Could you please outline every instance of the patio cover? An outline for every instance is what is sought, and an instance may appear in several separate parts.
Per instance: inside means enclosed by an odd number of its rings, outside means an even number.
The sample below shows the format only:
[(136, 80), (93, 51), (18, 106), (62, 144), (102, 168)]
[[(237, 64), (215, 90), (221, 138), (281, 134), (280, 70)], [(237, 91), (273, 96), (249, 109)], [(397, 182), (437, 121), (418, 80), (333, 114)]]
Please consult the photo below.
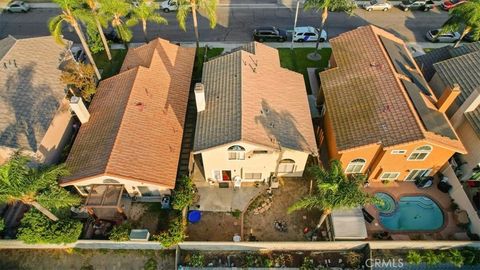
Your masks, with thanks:
[(331, 215), (332, 223), (334, 234), (334, 240), (344, 240), (363, 239), (367, 239), (367, 231), (362, 211), (360, 207), (354, 209), (350, 209), (334, 210)]

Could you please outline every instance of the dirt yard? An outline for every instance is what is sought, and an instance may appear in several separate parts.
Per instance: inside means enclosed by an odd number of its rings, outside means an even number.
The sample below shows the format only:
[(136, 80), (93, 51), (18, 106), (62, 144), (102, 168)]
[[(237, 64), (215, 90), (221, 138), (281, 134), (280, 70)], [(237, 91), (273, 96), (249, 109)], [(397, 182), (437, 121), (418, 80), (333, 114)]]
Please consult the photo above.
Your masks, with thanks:
[(129, 269), (134, 270), (143, 269), (144, 265), (150, 259), (157, 261), (157, 269), (174, 269), (175, 265), (175, 258), (174, 251), (135, 250), (105, 250), (67, 249), (65, 250), (0, 250), (0, 269), (36, 269), (34, 270), (67, 269), (98, 270), (118, 270)]
[[(273, 201), (269, 209), (262, 213), (255, 215), (250, 209), (244, 216), (244, 235), (243, 239), (248, 239), (250, 232), (260, 241), (301, 241), (305, 240), (303, 230), (306, 227), (313, 228), (320, 217), (319, 211), (299, 211), (288, 214), (287, 209), (297, 200), (308, 193), (309, 182), (302, 179), (287, 178), (289, 179), (280, 179), (281, 188), (273, 190)], [(287, 222), (288, 232), (280, 232), (275, 229), (274, 224), (274, 220), (281, 220)]]
[(233, 216), (229, 213), (221, 212), (202, 212), (202, 216), (201, 221), (195, 224), (189, 224), (187, 232), (188, 236), (187, 241), (233, 241), (233, 236), (236, 234), (240, 235), (241, 225), (241, 219)]

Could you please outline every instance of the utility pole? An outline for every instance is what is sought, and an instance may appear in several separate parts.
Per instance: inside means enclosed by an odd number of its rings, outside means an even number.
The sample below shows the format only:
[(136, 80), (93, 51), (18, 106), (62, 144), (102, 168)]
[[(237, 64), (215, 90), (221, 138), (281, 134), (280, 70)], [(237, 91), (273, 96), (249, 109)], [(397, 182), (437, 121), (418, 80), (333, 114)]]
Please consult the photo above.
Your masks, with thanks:
[(294, 40), (295, 29), (297, 24), (298, 15), (299, 11), (299, 7), (300, 3), (301, 0), (297, 0), (296, 4), (296, 8), (294, 24), (292, 35), (291, 48), (291, 50), (293, 50)]

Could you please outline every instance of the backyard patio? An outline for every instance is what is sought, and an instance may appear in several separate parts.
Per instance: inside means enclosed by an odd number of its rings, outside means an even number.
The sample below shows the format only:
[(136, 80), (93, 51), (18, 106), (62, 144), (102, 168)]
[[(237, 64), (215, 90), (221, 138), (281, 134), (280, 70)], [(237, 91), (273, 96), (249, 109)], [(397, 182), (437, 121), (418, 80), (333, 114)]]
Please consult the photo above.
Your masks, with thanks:
[[(393, 213), (398, 212), (399, 203), (402, 198), (421, 198), (429, 202), (433, 202), (439, 207), (443, 217), (443, 222), (436, 220), (430, 220), (429, 222), (436, 222), (440, 224), (439, 228), (431, 230), (425, 229), (414, 231), (392, 231), (385, 227), (380, 220), (379, 210), (373, 205), (365, 206), (365, 210), (373, 216), (374, 220), (370, 223), (366, 222), (369, 239), (378, 239), (379, 235), (396, 240), (469, 240), (463, 225), (458, 225), (460, 212), (455, 213), (456, 208), (451, 199), (448, 193), (441, 192), (437, 187), (439, 179), (435, 177), (433, 185), (429, 188), (421, 189), (417, 188), (414, 182), (406, 181), (398, 181), (390, 182), (385, 184), (381, 182), (372, 182), (364, 190), (372, 195), (383, 193), (387, 194), (393, 198), (395, 202), (395, 208)], [(398, 223), (400, 227), (401, 221), (412, 223), (404, 216), (399, 218)], [(419, 222), (421, 222), (422, 215), (418, 215), (413, 219), (419, 218)]]

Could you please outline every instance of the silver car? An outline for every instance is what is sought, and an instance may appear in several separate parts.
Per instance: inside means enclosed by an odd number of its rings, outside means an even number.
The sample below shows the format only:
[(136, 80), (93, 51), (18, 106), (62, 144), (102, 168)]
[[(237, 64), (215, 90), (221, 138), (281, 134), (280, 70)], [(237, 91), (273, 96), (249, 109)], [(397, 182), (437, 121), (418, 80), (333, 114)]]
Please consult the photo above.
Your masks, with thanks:
[(426, 37), (426, 39), (432, 42), (437, 43), (437, 42), (444, 43), (453, 43), (459, 40), (461, 36), (460, 33), (456, 32), (451, 32), (441, 33), (441, 29), (435, 29), (427, 32)]
[(13, 13), (13, 12), (17, 13), (22, 12), (27, 12), (30, 10), (30, 6), (26, 3), (22, 1), (15, 1), (11, 3), (7, 5), (8, 6), (4, 9), (6, 10)]
[(368, 4), (364, 4), (363, 7), (365, 10), (370, 11), (378, 10), (383, 11), (387, 11), (391, 9), (392, 7), (392, 6), (388, 1), (382, 0), (371, 0)]

